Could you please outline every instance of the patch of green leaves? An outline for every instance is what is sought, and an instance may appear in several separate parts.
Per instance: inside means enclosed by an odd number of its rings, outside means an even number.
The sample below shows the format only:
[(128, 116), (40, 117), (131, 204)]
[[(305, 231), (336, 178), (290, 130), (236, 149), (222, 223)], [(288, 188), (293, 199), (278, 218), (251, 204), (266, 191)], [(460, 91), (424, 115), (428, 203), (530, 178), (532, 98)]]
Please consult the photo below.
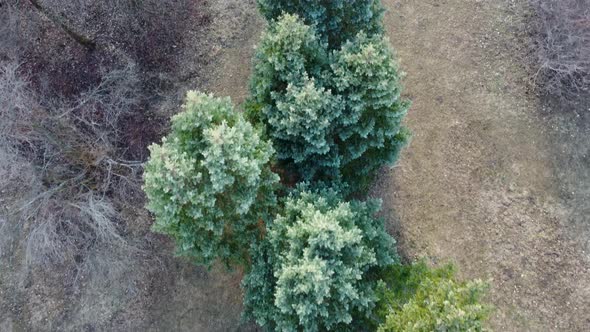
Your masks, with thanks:
[(272, 23), (258, 48), (251, 87), (252, 96), (248, 108), (249, 118), (265, 130), (278, 152), (278, 158), (283, 167), (294, 172), (299, 180), (332, 182), (335, 186), (340, 182), (356, 193), (366, 191), (379, 168), (385, 165), (393, 165), (410, 135), (408, 130), (402, 127), (401, 123), (409, 107), (409, 103), (400, 97), (401, 90), (397, 65), (388, 41), (380, 34), (370, 36), (361, 31), (340, 48), (331, 52), (319, 40), (318, 35), (312, 27), (306, 25), (295, 16), (287, 14)]
[(155, 216), (154, 231), (169, 235), (176, 241), (178, 255), (190, 257), (200, 264), (210, 265), (217, 258), (229, 264), (246, 262), (247, 252), (250, 243), (258, 241), (266, 221), (276, 205), (274, 189), (279, 177), (270, 171), (269, 164), (274, 151), (270, 143), (262, 139), (259, 133), (234, 110), (229, 98), (218, 99), (206, 94), (191, 91), (187, 95), (183, 111), (172, 118), (172, 128), (170, 134), (161, 143), (150, 146), (151, 156), (145, 167), (144, 187), (148, 200), (148, 208)]
[(441, 331), (457, 332), (468, 331), (485, 331), (484, 323), (488, 318), (491, 308), (481, 302), (488, 287), (486, 283), (478, 280), (463, 282), (456, 281), (454, 267), (450, 265), (439, 268), (429, 268), (424, 261), (409, 265), (395, 265), (388, 268), (384, 274), (385, 286), (381, 288), (379, 293), (380, 301), (376, 312), (383, 322), (377, 330), (381, 332), (394, 332), (401, 331), (418, 332)]
[(379, 202), (342, 202), (334, 191), (312, 192), (302, 189), (286, 199), (284, 209), (269, 227), (264, 242), (253, 248), (253, 267), (244, 279), (246, 316), (253, 319), (269, 330), (294, 331), (354, 330), (353, 318), (368, 316), (375, 305), (377, 284), (376, 273), (379, 268), (397, 261), (393, 240), (385, 231), (383, 221), (374, 217), (379, 208)]
[(361, 31), (371, 34), (380, 34), (383, 30), (382, 21), (382, 17), (384, 10), (381, 4), (380, 0), (333, 0), (329, 1), (321, 0), (258, 0), (259, 9), (263, 15), (270, 21), (278, 19), (282, 14), (287, 13), (301, 17), (306, 25), (313, 26), (321, 38), (322, 42), (328, 45), (330, 49), (338, 49), (340, 45), (353, 38)]

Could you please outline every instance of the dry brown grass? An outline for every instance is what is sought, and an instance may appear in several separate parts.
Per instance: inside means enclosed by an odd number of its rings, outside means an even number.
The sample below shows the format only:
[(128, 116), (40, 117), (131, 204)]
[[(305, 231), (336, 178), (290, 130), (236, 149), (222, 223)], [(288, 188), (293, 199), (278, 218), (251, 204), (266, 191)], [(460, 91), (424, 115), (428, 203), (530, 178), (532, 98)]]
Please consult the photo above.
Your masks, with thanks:
[[(178, 110), (177, 92), (199, 84), (200, 69), (215, 58), (210, 46), (226, 42), (225, 31), (236, 30), (238, 22), (230, 26), (218, 18), (217, 27), (223, 25), (223, 32), (209, 30), (207, 19), (209, 7), (197, 0), (90, 1), (38, 0), (44, 7), (60, 17), (76, 31), (93, 38), (98, 46), (92, 50), (82, 47), (46, 15), (41, 14), (26, 0), (0, 0), (0, 176), (0, 326), (0, 330), (8, 329), (41, 331), (128, 330), (157, 324), (165, 329), (181, 324), (189, 329), (222, 330), (237, 323), (240, 309), (239, 278), (214, 273), (211, 277), (204, 271), (194, 271), (194, 266), (174, 259), (165, 239), (149, 232), (150, 218), (143, 208), (145, 203), (140, 186), (141, 166), (148, 154), (146, 147), (160, 137), (169, 115)], [(240, 16), (241, 2), (233, 0), (239, 6), (223, 13), (229, 17)], [(188, 310), (202, 310), (203, 315)], [(3, 11), (9, 3), (11, 11)], [(199, 303), (209, 303), (205, 309)]]

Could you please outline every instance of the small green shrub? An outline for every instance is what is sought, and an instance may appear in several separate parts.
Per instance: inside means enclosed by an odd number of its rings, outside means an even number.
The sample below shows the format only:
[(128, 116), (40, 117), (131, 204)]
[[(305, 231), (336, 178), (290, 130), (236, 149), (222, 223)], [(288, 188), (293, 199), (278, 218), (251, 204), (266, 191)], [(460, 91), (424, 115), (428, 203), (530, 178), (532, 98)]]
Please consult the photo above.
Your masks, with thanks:
[(259, 9), (266, 19), (270, 21), (276, 19), (284, 13), (294, 14), (302, 18), (307, 25), (314, 26), (321, 37), (322, 41), (328, 44), (330, 49), (338, 48), (341, 44), (354, 37), (361, 31), (371, 34), (379, 33), (383, 32), (382, 17), (384, 10), (381, 4), (380, 0), (333, 0), (329, 1), (321, 0), (258, 0)]
[(148, 208), (155, 216), (154, 231), (169, 235), (176, 241), (178, 254), (191, 257), (198, 263), (208, 265), (218, 258), (227, 263), (245, 262), (246, 254), (250, 244), (257, 241), (263, 231), (265, 223), (276, 202), (273, 187), (279, 178), (269, 170), (269, 162), (273, 153), (271, 144), (261, 139), (259, 133), (234, 110), (229, 98), (219, 99), (197, 92), (188, 92), (183, 112), (173, 117), (171, 132), (160, 145), (155, 144), (150, 147), (151, 156), (145, 167), (145, 182), (144, 189), (148, 198)]
[(458, 282), (455, 278), (455, 271), (451, 265), (440, 268), (431, 269), (423, 262), (419, 262), (412, 265), (399, 265), (389, 267), (385, 274), (385, 282), (387, 286), (380, 290), (380, 300), (377, 311), (384, 323), (378, 327), (378, 331), (383, 332), (411, 331), (418, 332), (443, 331), (485, 331), (484, 324), (490, 312), (490, 308), (480, 302), (487, 289), (487, 285), (480, 281)]
[(253, 266), (242, 282), (245, 292), (245, 315), (269, 330), (292, 331), (354, 330), (352, 323), (354, 317), (364, 317), (370, 314), (376, 301), (377, 269), (397, 260), (393, 240), (385, 231), (383, 221), (374, 217), (380, 206), (374, 201), (367, 202), (342, 202), (333, 190), (316, 193), (303, 191), (286, 199), (284, 209), (269, 227), (264, 242), (253, 248)]

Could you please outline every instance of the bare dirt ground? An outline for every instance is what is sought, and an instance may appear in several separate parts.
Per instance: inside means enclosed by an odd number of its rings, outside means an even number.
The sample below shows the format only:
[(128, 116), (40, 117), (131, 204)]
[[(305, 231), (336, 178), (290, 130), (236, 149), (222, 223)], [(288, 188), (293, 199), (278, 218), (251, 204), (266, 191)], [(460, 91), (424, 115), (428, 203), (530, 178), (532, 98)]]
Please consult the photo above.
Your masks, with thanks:
[(375, 192), (396, 215), (394, 226), (404, 254), (410, 257), (426, 257), (433, 261), (456, 261), (465, 277), (490, 279), (492, 286), (490, 301), (497, 307), (490, 326), (499, 331), (587, 331), (590, 325), (590, 265), (587, 242), (589, 237), (587, 129), (579, 115), (542, 112), (543, 105), (526, 87), (527, 72), (519, 59), (526, 55), (519, 36), (524, 11), (513, 2), (501, 0), (493, 1), (460, 0), (428, 1), (388, 0), (387, 28), (407, 76), (405, 82), (407, 95), (415, 102), (406, 122), (414, 133), (414, 139), (396, 168), (383, 177)]

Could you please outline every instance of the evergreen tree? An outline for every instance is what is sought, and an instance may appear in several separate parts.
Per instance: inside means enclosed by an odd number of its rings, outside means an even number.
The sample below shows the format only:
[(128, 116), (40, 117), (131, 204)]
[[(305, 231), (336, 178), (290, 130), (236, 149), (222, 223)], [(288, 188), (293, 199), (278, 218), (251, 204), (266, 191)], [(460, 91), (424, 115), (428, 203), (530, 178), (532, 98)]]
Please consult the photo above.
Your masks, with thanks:
[(321, 37), (322, 42), (326, 43), (330, 49), (335, 49), (339, 48), (341, 44), (355, 37), (360, 31), (364, 31), (370, 35), (383, 32), (382, 21), (382, 17), (384, 10), (381, 4), (380, 0), (333, 0), (329, 1), (321, 0), (258, 0), (259, 9), (269, 22), (276, 19), (284, 13), (294, 14), (302, 18), (307, 25), (313, 26)]
[(333, 137), (334, 124), (340, 115), (341, 102), (339, 96), (332, 95), (330, 91), (316, 85), (315, 80), (306, 77), (300, 85), (289, 84), (284, 94), (273, 94), (276, 103), (273, 111), (267, 114), (268, 125), (272, 127), (271, 136), (277, 149), (278, 159), (287, 160), (297, 165), (298, 171), (304, 179), (312, 179), (319, 174), (331, 173), (332, 170), (338, 171), (340, 158)]
[(323, 88), (322, 71), (328, 68), (326, 51), (320, 44), (317, 36), (311, 27), (304, 25), (295, 15), (285, 15), (269, 26), (269, 30), (263, 35), (261, 43), (258, 47), (251, 86), (252, 96), (248, 106), (248, 115), (251, 120), (265, 128), (268, 135), (272, 140), (277, 151), (277, 158), (285, 165), (290, 166), (301, 178), (311, 180), (318, 174), (338, 172), (339, 158), (334, 141), (333, 129), (342, 107), (341, 97), (333, 95), (330, 90)]
[(409, 137), (409, 131), (402, 127), (401, 123), (409, 107), (409, 102), (402, 100), (400, 96), (401, 90), (397, 65), (387, 39), (379, 35), (371, 37), (361, 32), (355, 39), (346, 43), (340, 50), (333, 53), (331, 59), (333, 79), (331, 83), (334, 92), (342, 97), (345, 106), (336, 129), (343, 179), (356, 191), (364, 189), (371, 183), (377, 170), (384, 165), (393, 165), (397, 159), (401, 148), (406, 144)]
[[(306, 78), (317, 78), (322, 76), (321, 71), (325, 69), (328, 59), (325, 49), (321, 46), (318, 36), (312, 28), (302, 23), (296, 15), (283, 15), (275, 21), (272, 21), (263, 35), (259, 44), (255, 55), (253, 73), (250, 86), (251, 94), (252, 111), (259, 113), (268, 113), (267, 108), (274, 105), (272, 93), (284, 93), (289, 84), (299, 85)], [(255, 120), (265, 120), (254, 116)]]
[(269, 227), (264, 242), (253, 248), (253, 266), (244, 280), (246, 316), (254, 319), (262, 326), (273, 331), (294, 331), (353, 330), (353, 316), (364, 317), (370, 314), (376, 300), (376, 286), (375, 273), (378, 269), (394, 262), (396, 258), (393, 247), (393, 240), (385, 231), (383, 221), (374, 217), (380, 206), (374, 200), (367, 203), (355, 201), (343, 203), (334, 191), (312, 192), (303, 190), (287, 199), (283, 210)]
[(154, 144), (150, 146), (151, 156), (145, 167), (145, 190), (148, 200), (148, 208), (155, 216), (154, 231), (170, 235), (176, 242), (178, 254), (191, 257), (199, 264), (210, 264), (218, 258), (227, 263), (244, 263), (249, 245), (259, 239), (264, 228), (264, 224), (276, 203), (273, 187), (279, 178), (269, 170), (269, 162), (273, 152), (271, 144), (261, 139), (259, 133), (234, 110), (229, 98), (219, 99), (197, 92), (188, 92), (183, 112), (173, 117), (171, 133), (164, 139), (161, 145)]
[(303, 23), (295, 16), (287, 14), (272, 22), (257, 51), (251, 88), (252, 95), (248, 108), (249, 118), (265, 128), (275, 147), (283, 167), (296, 174), (300, 180), (332, 182), (333, 186), (342, 182), (354, 192), (363, 192), (368, 188), (377, 170), (384, 165), (393, 165), (409, 137), (409, 132), (400, 125), (410, 104), (400, 98), (401, 90), (397, 65), (387, 39), (378, 34), (370, 36), (362, 32), (343, 45), (341, 49), (330, 52), (320, 42), (313, 29)]

